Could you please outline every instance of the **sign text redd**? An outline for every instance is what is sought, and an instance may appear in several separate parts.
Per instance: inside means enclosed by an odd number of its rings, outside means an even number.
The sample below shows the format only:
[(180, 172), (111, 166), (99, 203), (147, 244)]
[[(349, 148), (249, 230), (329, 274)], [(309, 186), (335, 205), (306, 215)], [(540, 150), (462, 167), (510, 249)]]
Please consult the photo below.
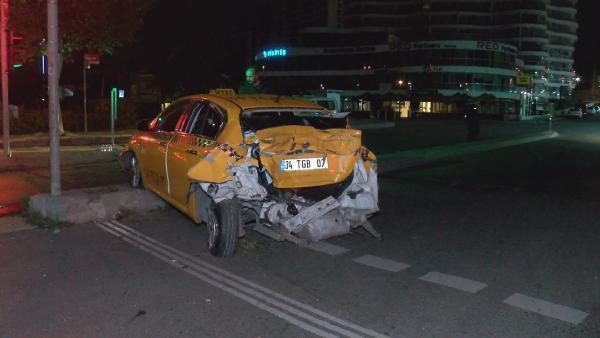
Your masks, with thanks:
[(84, 61), (85, 65), (96, 65), (100, 64), (100, 58), (101, 58), (100, 54), (91, 53), (88, 53), (84, 54)]

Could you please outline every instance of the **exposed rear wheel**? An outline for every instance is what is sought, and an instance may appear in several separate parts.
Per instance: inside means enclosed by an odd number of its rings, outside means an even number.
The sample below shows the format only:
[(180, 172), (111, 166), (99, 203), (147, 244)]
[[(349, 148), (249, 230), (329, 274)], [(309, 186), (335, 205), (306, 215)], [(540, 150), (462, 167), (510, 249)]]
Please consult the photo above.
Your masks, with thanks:
[(214, 209), (209, 211), (209, 220), (207, 224), (209, 239), (208, 247), (211, 254), (220, 257), (231, 257), (235, 252), (239, 234), (239, 230), (242, 224), (241, 209), (240, 202), (236, 199), (230, 199), (219, 202)]
[(139, 163), (136, 156), (132, 154), (130, 161), (130, 184), (132, 188), (138, 189), (142, 189), (143, 187), (139, 165)]

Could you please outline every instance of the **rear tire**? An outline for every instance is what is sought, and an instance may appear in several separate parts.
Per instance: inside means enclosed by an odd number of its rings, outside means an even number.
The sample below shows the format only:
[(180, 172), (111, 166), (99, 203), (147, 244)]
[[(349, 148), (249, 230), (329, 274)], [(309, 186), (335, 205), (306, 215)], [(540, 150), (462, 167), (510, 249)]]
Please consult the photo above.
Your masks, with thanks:
[(234, 255), (239, 235), (239, 230), (242, 225), (241, 208), (239, 201), (235, 199), (224, 200), (218, 203), (215, 208), (209, 211), (209, 220), (207, 226), (209, 237), (208, 244), (209, 252), (213, 255), (219, 257), (229, 257)]
[(130, 159), (130, 177), (129, 181), (132, 188), (137, 189), (143, 189), (143, 185), (142, 181), (140, 168), (139, 166), (139, 162), (136, 156), (132, 154), (131, 158)]

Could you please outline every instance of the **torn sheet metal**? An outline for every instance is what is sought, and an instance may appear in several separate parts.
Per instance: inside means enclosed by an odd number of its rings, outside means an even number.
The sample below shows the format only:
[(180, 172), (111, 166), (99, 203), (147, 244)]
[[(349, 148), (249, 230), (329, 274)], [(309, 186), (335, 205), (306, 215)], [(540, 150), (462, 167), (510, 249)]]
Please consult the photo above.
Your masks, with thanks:
[(329, 196), (329, 197), (310, 206), (302, 209), (298, 214), (282, 222), (283, 225), (292, 232), (297, 232), (299, 228), (306, 224), (311, 222), (323, 216), (329, 212), (340, 207), (340, 205), (333, 197)]
[(201, 188), (217, 203), (227, 199), (237, 198), (244, 201), (261, 201), (265, 199), (267, 195), (267, 191), (263, 186), (259, 184), (257, 168), (250, 163), (244, 163), (238, 166), (230, 166), (227, 171), (232, 179), (230, 180), (219, 184), (204, 182), (200, 183)]
[(339, 201), (342, 209), (351, 209), (360, 210), (362, 213), (369, 214), (379, 211), (378, 204), (378, 188), (377, 175), (372, 169), (368, 175), (364, 163), (361, 161), (357, 161), (354, 167), (354, 177), (351, 184), (340, 197)]
[(256, 160), (240, 155), (246, 152), (239, 148), (224, 144), (216, 144), (209, 148), (204, 148), (198, 156), (201, 157), (200, 161), (188, 170), (187, 175), (190, 180), (194, 181), (216, 183), (223, 183), (233, 179), (229, 168), (242, 165), (244, 163), (250, 163), (257, 166)]
[[(378, 238), (379, 236), (370, 225), (367, 220), (368, 216), (378, 211), (378, 196), (377, 173), (372, 169), (367, 172), (363, 161), (357, 161), (354, 166), (352, 183), (347, 187), (337, 200), (331, 196), (307, 206), (295, 204), (291, 200), (284, 202), (272, 202), (263, 204), (263, 210), (260, 217), (266, 219), (270, 224), (283, 226), (289, 233), (311, 241), (316, 241), (349, 233), (352, 228), (366, 226), (368, 231)], [(295, 208), (295, 212), (290, 212), (290, 204)]]

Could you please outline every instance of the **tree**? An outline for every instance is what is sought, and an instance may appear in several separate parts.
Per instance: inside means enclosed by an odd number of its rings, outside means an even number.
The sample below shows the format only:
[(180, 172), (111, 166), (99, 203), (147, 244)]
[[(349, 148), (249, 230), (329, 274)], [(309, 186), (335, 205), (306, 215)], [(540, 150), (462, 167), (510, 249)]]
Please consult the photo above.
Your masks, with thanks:
[[(75, 56), (79, 55), (83, 52), (91, 52), (112, 55), (115, 49), (131, 42), (134, 38), (136, 33), (143, 23), (145, 14), (155, 5), (156, 0), (59, 0), (60, 50), (60, 70), (64, 61), (72, 62)], [(44, 54), (47, 31), (45, 18), (47, 14), (46, 0), (11, 0), (9, 27), (24, 38), (21, 44), (24, 50), (26, 59), (31, 60)], [(61, 134), (63, 133), (61, 120)]]
[(157, 6), (149, 12), (135, 49), (137, 66), (156, 75), (162, 93), (171, 98), (193, 93), (202, 92), (215, 87), (229, 87), (236, 88), (243, 79), (244, 69), (250, 65), (258, 39), (259, 26), (268, 24), (269, 10), (267, 0), (242, 1), (236, 0), (202, 1), (196, 0), (184, 0), (170, 1), (164, 0), (158, 2)]

